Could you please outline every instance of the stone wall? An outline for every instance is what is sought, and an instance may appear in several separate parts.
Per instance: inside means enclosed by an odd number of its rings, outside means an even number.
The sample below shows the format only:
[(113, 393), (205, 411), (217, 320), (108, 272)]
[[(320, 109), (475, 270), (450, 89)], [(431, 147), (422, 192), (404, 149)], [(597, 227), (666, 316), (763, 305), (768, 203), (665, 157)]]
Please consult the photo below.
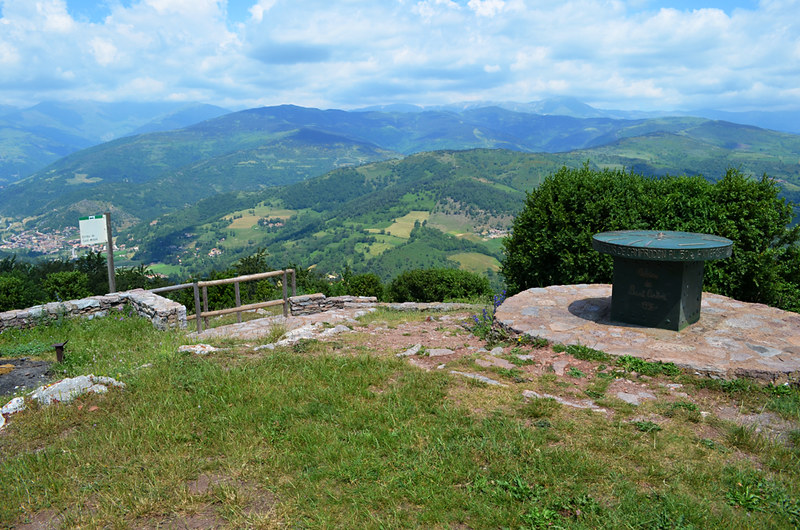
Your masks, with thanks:
[(377, 298), (373, 297), (341, 296), (328, 298), (322, 293), (296, 296), (289, 298), (291, 315), (295, 316), (313, 314), (333, 309), (373, 307), (377, 301)]
[(176, 327), (187, 328), (186, 308), (181, 304), (142, 289), (135, 289), (130, 291), (94, 296), (82, 299), (62, 302), (54, 302), (25, 309), (8, 311), (0, 313), (0, 332), (6, 329), (35, 327), (38, 323), (64, 316), (93, 318), (107, 315), (109, 311), (121, 311), (128, 303), (137, 314), (151, 320), (156, 328), (163, 329)]

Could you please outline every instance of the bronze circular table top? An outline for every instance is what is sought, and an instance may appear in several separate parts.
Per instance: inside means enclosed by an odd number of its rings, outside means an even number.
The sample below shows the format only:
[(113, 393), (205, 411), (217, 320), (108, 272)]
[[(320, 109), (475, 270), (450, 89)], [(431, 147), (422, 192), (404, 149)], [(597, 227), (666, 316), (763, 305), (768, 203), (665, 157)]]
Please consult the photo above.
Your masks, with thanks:
[(728, 258), (731, 254), (733, 242), (727, 238), (706, 234), (669, 231), (637, 230), (626, 230), (599, 233), (593, 236), (592, 245), (595, 250), (617, 257), (656, 261), (701, 261)]

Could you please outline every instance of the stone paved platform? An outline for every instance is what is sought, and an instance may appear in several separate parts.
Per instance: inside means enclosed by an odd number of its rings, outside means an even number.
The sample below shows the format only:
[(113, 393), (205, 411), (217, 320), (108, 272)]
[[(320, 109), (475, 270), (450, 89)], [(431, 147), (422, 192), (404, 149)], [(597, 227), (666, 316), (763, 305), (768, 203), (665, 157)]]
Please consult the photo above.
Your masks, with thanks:
[(700, 321), (679, 332), (619, 323), (610, 321), (611, 284), (558, 286), (530, 289), (507, 299), (496, 311), (496, 320), (514, 331), (568, 345), (581, 344), (616, 356), (630, 355), (653, 361), (671, 362), (707, 375), (724, 378), (751, 377), (773, 382), (800, 381), (800, 315), (759, 304), (744, 303), (719, 295), (703, 293)]

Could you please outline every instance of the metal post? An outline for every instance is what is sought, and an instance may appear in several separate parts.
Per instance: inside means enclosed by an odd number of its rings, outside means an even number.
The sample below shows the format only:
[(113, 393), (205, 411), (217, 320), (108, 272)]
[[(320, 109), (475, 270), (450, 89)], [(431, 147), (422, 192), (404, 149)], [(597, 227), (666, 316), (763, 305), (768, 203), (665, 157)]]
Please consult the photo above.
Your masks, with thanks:
[[(236, 307), (240, 307), (241, 305), (240, 290), (240, 286), (239, 282), (235, 282), (234, 284), (235, 294), (235, 299)], [(237, 319), (237, 323), (241, 323), (242, 319), (241, 318), (241, 312), (237, 312), (236, 315)]]
[(106, 227), (107, 235), (107, 261), (108, 275), (109, 293), (113, 293), (116, 292), (115, 277), (112, 231), (110, 217), (110, 212), (105, 212)]
[(283, 313), (284, 317), (288, 317), (289, 311), (288, 303), (287, 288), (287, 273), (284, 268), (283, 273), (282, 289), (284, 305), (283, 306)]
[(194, 299), (195, 305), (195, 311), (196, 315), (195, 319), (197, 324), (197, 332), (200, 333), (203, 331), (201, 319), (201, 314), (200, 297), (198, 283), (195, 281), (193, 284)]

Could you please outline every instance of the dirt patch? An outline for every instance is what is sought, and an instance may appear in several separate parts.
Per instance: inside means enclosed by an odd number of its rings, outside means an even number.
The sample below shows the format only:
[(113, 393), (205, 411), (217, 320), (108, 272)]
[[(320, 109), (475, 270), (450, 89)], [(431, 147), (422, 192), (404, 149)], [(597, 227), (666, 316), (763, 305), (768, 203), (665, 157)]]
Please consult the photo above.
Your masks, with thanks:
[(57, 510), (47, 509), (31, 515), (29, 520), (15, 527), (18, 530), (50, 530), (61, 527), (61, 518)]
[(0, 365), (11, 365), (14, 367), (8, 371), (4, 370), (0, 374), (0, 395), (9, 395), (24, 389), (32, 389), (47, 383), (50, 375), (51, 362), (32, 360), (25, 358), (10, 359), (0, 358)]

